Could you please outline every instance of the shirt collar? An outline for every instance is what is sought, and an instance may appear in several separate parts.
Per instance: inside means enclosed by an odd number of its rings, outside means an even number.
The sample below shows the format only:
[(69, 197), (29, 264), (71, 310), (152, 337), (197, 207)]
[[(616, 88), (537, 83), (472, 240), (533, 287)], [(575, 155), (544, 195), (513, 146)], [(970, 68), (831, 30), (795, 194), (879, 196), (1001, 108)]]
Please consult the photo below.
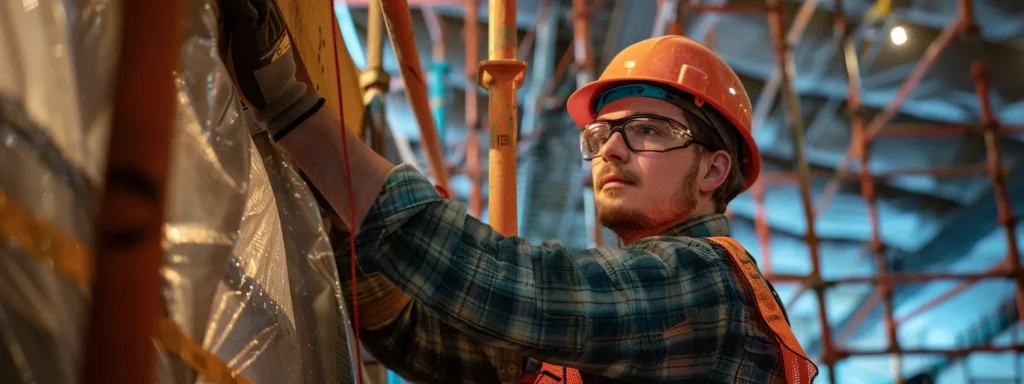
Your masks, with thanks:
[(669, 229), (662, 233), (663, 236), (707, 237), (726, 236), (730, 236), (730, 228), (728, 220), (723, 214), (714, 213), (694, 217), (679, 224)]

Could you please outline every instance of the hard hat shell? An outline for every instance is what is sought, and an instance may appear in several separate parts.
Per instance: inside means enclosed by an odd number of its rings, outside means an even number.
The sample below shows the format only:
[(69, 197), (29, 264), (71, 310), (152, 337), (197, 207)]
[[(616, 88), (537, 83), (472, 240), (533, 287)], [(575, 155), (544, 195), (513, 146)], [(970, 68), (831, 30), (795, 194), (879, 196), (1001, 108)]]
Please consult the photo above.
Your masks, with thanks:
[(753, 185), (760, 173), (761, 159), (757, 146), (751, 135), (752, 108), (748, 95), (739, 78), (724, 60), (702, 44), (686, 37), (677, 35), (669, 35), (644, 40), (629, 46), (613, 58), (598, 80), (585, 85), (572, 94), (567, 102), (568, 113), (580, 128), (596, 120), (595, 99), (605, 91), (615, 86), (636, 82), (656, 83), (694, 95), (698, 99), (711, 106), (731, 123), (743, 140), (740, 169), (744, 177), (744, 191)]

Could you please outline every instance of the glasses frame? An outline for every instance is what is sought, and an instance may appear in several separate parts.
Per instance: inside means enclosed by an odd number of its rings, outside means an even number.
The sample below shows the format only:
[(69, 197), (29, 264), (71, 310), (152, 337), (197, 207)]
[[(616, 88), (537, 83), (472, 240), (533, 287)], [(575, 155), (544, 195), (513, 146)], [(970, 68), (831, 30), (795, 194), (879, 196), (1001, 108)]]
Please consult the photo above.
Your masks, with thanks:
[[(683, 124), (673, 119), (667, 118), (662, 116), (649, 114), (639, 114), (625, 117), (620, 119), (596, 121), (585, 126), (580, 134), (580, 148), (583, 159), (588, 161), (601, 156), (601, 148), (599, 147), (596, 153), (588, 157), (586, 147), (587, 143), (583, 140), (583, 135), (596, 124), (610, 125), (608, 140), (617, 132), (618, 132), (629, 150), (635, 153), (644, 152), (650, 152), (663, 153), (687, 148), (693, 144), (697, 144), (709, 149), (713, 149), (709, 144), (695, 138), (691, 130)], [(667, 148), (663, 149), (646, 149), (638, 150), (633, 148), (624, 130), (624, 125), (634, 120), (640, 118), (654, 119), (669, 123), (673, 129), (677, 129), (683, 132), (689, 139), (685, 143)]]

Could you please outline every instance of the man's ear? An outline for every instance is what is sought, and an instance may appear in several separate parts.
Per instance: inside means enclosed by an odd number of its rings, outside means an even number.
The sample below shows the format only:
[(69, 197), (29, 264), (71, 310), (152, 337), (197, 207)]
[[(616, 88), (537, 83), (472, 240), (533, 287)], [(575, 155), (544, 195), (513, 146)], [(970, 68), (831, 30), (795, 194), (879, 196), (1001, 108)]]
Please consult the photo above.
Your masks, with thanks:
[(718, 150), (712, 153), (704, 155), (702, 161), (705, 165), (705, 171), (701, 173), (698, 182), (700, 193), (711, 193), (723, 184), (727, 180), (731, 166), (731, 158), (727, 152), (723, 150)]

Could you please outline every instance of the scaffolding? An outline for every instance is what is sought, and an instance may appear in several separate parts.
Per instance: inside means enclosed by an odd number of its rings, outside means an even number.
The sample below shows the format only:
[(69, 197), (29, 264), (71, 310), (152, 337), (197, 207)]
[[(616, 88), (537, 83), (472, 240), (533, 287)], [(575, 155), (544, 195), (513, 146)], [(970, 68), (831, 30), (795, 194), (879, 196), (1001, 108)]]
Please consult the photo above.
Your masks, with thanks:
[[(683, 12), (766, 12), (776, 51), (777, 62), (788, 124), (793, 128), (796, 172), (782, 174), (765, 174), (752, 190), (755, 207), (755, 227), (764, 260), (764, 274), (772, 283), (798, 283), (795, 300), (808, 290), (813, 291), (817, 300), (823, 351), (818, 361), (828, 367), (829, 381), (836, 383), (835, 366), (840, 360), (853, 356), (890, 355), (893, 359), (893, 375), (896, 382), (905, 383), (901, 366), (901, 356), (912, 354), (931, 354), (957, 358), (972, 352), (1023, 352), (1024, 347), (1015, 337), (1013, 346), (996, 346), (965, 343), (962, 347), (946, 349), (912, 349), (900, 347), (897, 336), (898, 325), (957, 295), (983, 279), (1014, 279), (1017, 287), (1016, 302), (1012, 309), (1018, 322), (1024, 321), (1024, 284), (1015, 232), (1015, 223), (1007, 190), (1007, 175), (997, 143), (999, 135), (1019, 133), (1022, 127), (1002, 127), (993, 114), (989, 99), (989, 80), (971, 0), (958, 0), (959, 17), (951, 22), (931, 44), (885, 109), (866, 124), (860, 101), (860, 73), (858, 55), (841, 0), (835, 0), (834, 29), (847, 72), (848, 86), (847, 110), (853, 137), (840, 167), (828, 183), (816, 206), (811, 199), (810, 172), (804, 152), (800, 103), (792, 84), (795, 75), (791, 55), (792, 44), (798, 40), (812, 13), (800, 10), (788, 35), (784, 35), (785, 25), (779, 0), (767, 0), (765, 5), (682, 5)], [(922, 175), (945, 176), (976, 175), (987, 174), (993, 188), (998, 210), (998, 222), (1005, 230), (1008, 250), (1005, 261), (983, 273), (895, 273), (887, 270), (876, 199), (876, 180), (899, 175)], [(889, 121), (935, 62), (939, 54), (959, 36), (972, 47), (971, 75), (983, 111), (978, 125), (920, 126), (916, 125), (889, 126)], [(876, 271), (874, 276), (822, 279), (814, 221), (838, 190), (839, 182), (850, 179), (859, 180), (862, 198), (867, 206), (871, 230), (870, 244)], [(873, 173), (869, 167), (872, 140), (899, 137), (947, 137), (973, 131), (984, 133), (988, 162), (982, 167), (972, 165), (901, 170)], [(805, 239), (810, 250), (811, 272), (806, 275), (787, 275), (772, 273), (769, 249), (769, 233), (764, 204), (764, 184), (794, 182), (798, 183), (807, 227)], [(825, 290), (841, 284), (859, 284), (871, 283), (878, 287), (835, 340), (827, 316)], [(964, 280), (961, 284), (897, 319), (893, 309), (893, 285), (938, 280)], [(850, 350), (836, 345), (842, 343), (881, 301), (888, 347), (880, 350)], [(857, 174), (850, 174), (849, 168), (853, 159), (859, 163)], [(775, 92), (770, 79), (766, 93)], [(761, 99), (758, 108), (771, 105)]]
[[(829, 381), (835, 383), (835, 365), (843, 359), (854, 356), (892, 356), (894, 381), (903, 383), (902, 355), (916, 354), (942, 355), (955, 358), (974, 352), (1023, 352), (1024, 343), (1005, 346), (971, 345), (948, 349), (913, 349), (900, 346), (896, 331), (899, 325), (963, 292), (983, 279), (1015, 279), (1017, 287), (1016, 319), (1024, 319), (1024, 289), (1015, 234), (1015, 223), (1007, 190), (1007, 168), (1003, 165), (997, 143), (998, 136), (1024, 133), (1024, 126), (1002, 126), (995, 118), (990, 107), (987, 71), (970, 0), (959, 0), (959, 17), (948, 24), (930, 45), (884, 110), (867, 122), (860, 101), (860, 61), (842, 0), (835, 0), (834, 31), (847, 73), (848, 89), (846, 110), (851, 127), (852, 140), (837, 171), (829, 179), (824, 191), (815, 204), (811, 189), (811, 171), (804, 154), (803, 130), (799, 97), (794, 88), (795, 71), (791, 48), (799, 42), (818, 4), (817, 0), (803, 2), (787, 30), (781, 1), (767, 0), (762, 4), (734, 4), (712, 5), (676, 0), (660, 0), (653, 30), (654, 35), (683, 33), (683, 15), (700, 12), (765, 13), (776, 53), (777, 65), (761, 93), (755, 112), (755, 129), (763, 123), (777, 92), (781, 91), (788, 124), (793, 128), (796, 171), (764, 174), (751, 188), (755, 209), (754, 223), (763, 262), (763, 274), (775, 284), (797, 284), (796, 294), (786, 302), (790, 307), (807, 291), (814, 291), (821, 331), (823, 352), (817, 361), (828, 367)], [(877, 203), (877, 182), (896, 176), (925, 175), (940, 177), (960, 177), (987, 174), (993, 188), (998, 209), (998, 222), (1005, 229), (1008, 249), (1007, 260), (983, 273), (901, 273), (888, 271)], [(888, 124), (914, 89), (937, 60), (940, 53), (959, 37), (974, 47), (971, 74), (982, 109), (980, 124)], [(817, 216), (827, 208), (842, 181), (859, 181), (861, 195), (867, 208), (871, 232), (869, 243), (876, 275), (826, 279), (822, 278), (818, 239), (814, 223)], [(871, 143), (875, 140), (899, 138), (941, 138), (979, 131), (985, 135), (987, 163), (872, 172), (870, 165)], [(810, 251), (811, 272), (805, 275), (774, 274), (771, 261), (770, 233), (764, 199), (765, 185), (797, 183), (808, 232), (803, 236)], [(877, 286), (851, 320), (835, 337), (827, 317), (826, 290), (844, 284), (872, 284)], [(893, 293), (895, 285), (957, 279), (959, 285), (898, 318), (894, 312)], [(593, 59), (590, 53), (587, 1), (574, 1), (572, 14), (575, 58), (574, 70), (582, 84), (592, 77)], [(880, 303), (883, 309), (883, 321), (888, 347), (878, 350), (854, 350), (840, 347)], [(600, 244), (600, 228), (591, 217), (590, 196), (584, 195), (584, 212), (589, 245)], [(549, 86), (560, 81), (567, 62), (568, 50)], [(714, 38), (713, 26), (704, 37), (705, 41)], [(856, 174), (849, 171), (855, 159), (858, 165)], [(584, 180), (583, 190), (591, 186)]]
[[(828, 367), (829, 381), (835, 383), (835, 364), (851, 356), (892, 355), (895, 382), (904, 383), (901, 356), (913, 354), (934, 354), (956, 359), (973, 352), (1024, 352), (1024, 345), (1015, 336), (1013, 345), (994, 346), (971, 342), (950, 349), (913, 349), (900, 346), (896, 327), (986, 279), (1012, 279), (1017, 287), (1015, 301), (1001, 307), (1015, 323), (1024, 323), (1024, 280), (1007, 183), (1007, 174), (997, 142), (1001, 135), (1024, 133), (1024, 127), (1004, 127), (993, 115), (990, 99), (990, 81), (971, 0), (958, 0), (959, 18), (949, 23), (928, 49), (884, 111), (866, 122), (860, 101), (860, 61), (842, 0), (837, 0), (834, 22), (837, 43), (843, 55), (848, 83), (847, 110), (853, 135), (843, 161), (815, 205), (811, 188), (811, 171), (804, 153), (804, 128), (799, 97), (792, 83), (796, 75), (791, 51), (813, 12), (800, 11), (789, 30), (779, 0), (766, 0), (765, 5), (691, 5), (678, 0), (663, 1), (654, 33), (683, 33), (682, 14), (694, 12), (762, 12), (766, 15), (778, 65), (777, 89), (782, 92), (788, 124), (793, 128), (796, 169), (793, 173), (766, 174), (751, 188), (755, 204), (755, 226), (762, 253), (765, 277), (773, 282), (799, 285), (794, 300), (807, 291), (814, 292), (821, 329), (823, 351), (818, 361)], [(117, 372), (123, 382), (145, 381), (151, 376), (153, 352), (151, 337), (159, 327), (156, 272), (160, 261), (159, 235), (134, 243), (123, 243), (127, 225), (141, 233), (157, 233), (161, 227), (169, 147), (171, 82), (141, 81), (152, 73), (170, 72), (177, 61), (177, 34), (170, 33), (165, 44), (141, 44), (125, 41), (124, 48), (143, 50), (135, 54), (123, 54), (118, 93), (105, 199), (98, 240), (94, 308), (83, 381), (122, 382), (106, 376)], [(888, 271), (877, 206), (876, 180), (898, 175), (917, 174), (947, 176), (985, 173), (993, 188), (999, 224), (1005, 231), (1008, 250), (1005, 261), (987, 271), (976, 273), (899, 273)], [(490, 60), (479, 62), (477, 50), (478, 2), (466, 0), (466, 83), (467, 172), (471, 177), (470, 212), (479, 218), (483, 203), (478, 136), (482, 128), (477, 116), (477, 80), (492, 92), (490, 214), (500, 232), (510, 235), (516, 234), (515, 177), (517, 146), (515, 93), (522, 82), (525, 63), (517, 59), (515, 39), (515, 0), (491, 1), (491, 49)], [(895, 128), (888, 124), (943, 50), (959, 37), (972, 46), (971, 74), (982, 113), (978, 125), (949, 125), (938, 128), (906, 125)], [(402, 68), (405, 90), (415, 110), (435, 180), (447, 190), (447, 173), (440, 140), (430, 110), (426, 85), (412, 79), (423, 79), (407, 1), (382, 1), (371, 17), (374, 57), (362, 86), (380, 98), (389, 80), (381, 64), (382, 32), (377, 17), (385, 21)], [(871, 227), (870, 245), (876, 272), (873, 276), (822, 279), (815, 219), (826, 208), (843, 180), (858, 180)], [(872, 141), (889, 138), (949, 136), (978, 131), (985, 137), (986, 165), (912, 169), (872, 173), (870, 166)], [(808, 232), (804, 235), (810, 251), (811, 273), (804, 275), (786, 275), (772, 272), (764, 188), (767, 184), (797, 182)], [(586, 0), (573, 0), (574, 45), (560, 60), (555, 77), (533, 102), (543, 103), (575, 59), (575, 70), (579, 86), (593, 80), (594, 63), (589, 40), (589, 14)], [(847, 327), (834, 336), (828, 318), (825, 291), (838, 285), (872, 283), (877, 287)], [(897, 319), (893, 307), (894, 285), (939, 280), (961, 280), (959, 285)], [(182, 2), (168, 1), (160, 8), (130, 7), (135, 2), (127, 2), (125, 37), (143, 36), (157, 24), (175, 30)], [(841, 346), (875, 306), (882, 305), (888, 347), (878, 350), (851, 350)], [(136, 224), (113, 221), (125, 203), (141, 203), (127, 210), (148, 212)], [(590, 244), (601, 244), (601, 233), (593, 218), (592, 195), (586, 195)], [(145, 166), (149, 181), (140, 187), (135, 174), (119, 173), (119, 162)], [(144, 274), (145, 288), (123, 276)], [(145, 124), (153, 129), (138, 131), (132, 124)], [(117, 344), (108, 341), (114, 333), (121, 335)], [(384, 143), (376, 134), (371, 140), (376, 146)], [(117, 257), (128, 252), (148, 257)], [(855, 160), (858, 165), (856, 175), (849, 170)], [(131, 105), (146, 99), (145, 108)], [(124, 97), (142, 94), (162, 97)]]

